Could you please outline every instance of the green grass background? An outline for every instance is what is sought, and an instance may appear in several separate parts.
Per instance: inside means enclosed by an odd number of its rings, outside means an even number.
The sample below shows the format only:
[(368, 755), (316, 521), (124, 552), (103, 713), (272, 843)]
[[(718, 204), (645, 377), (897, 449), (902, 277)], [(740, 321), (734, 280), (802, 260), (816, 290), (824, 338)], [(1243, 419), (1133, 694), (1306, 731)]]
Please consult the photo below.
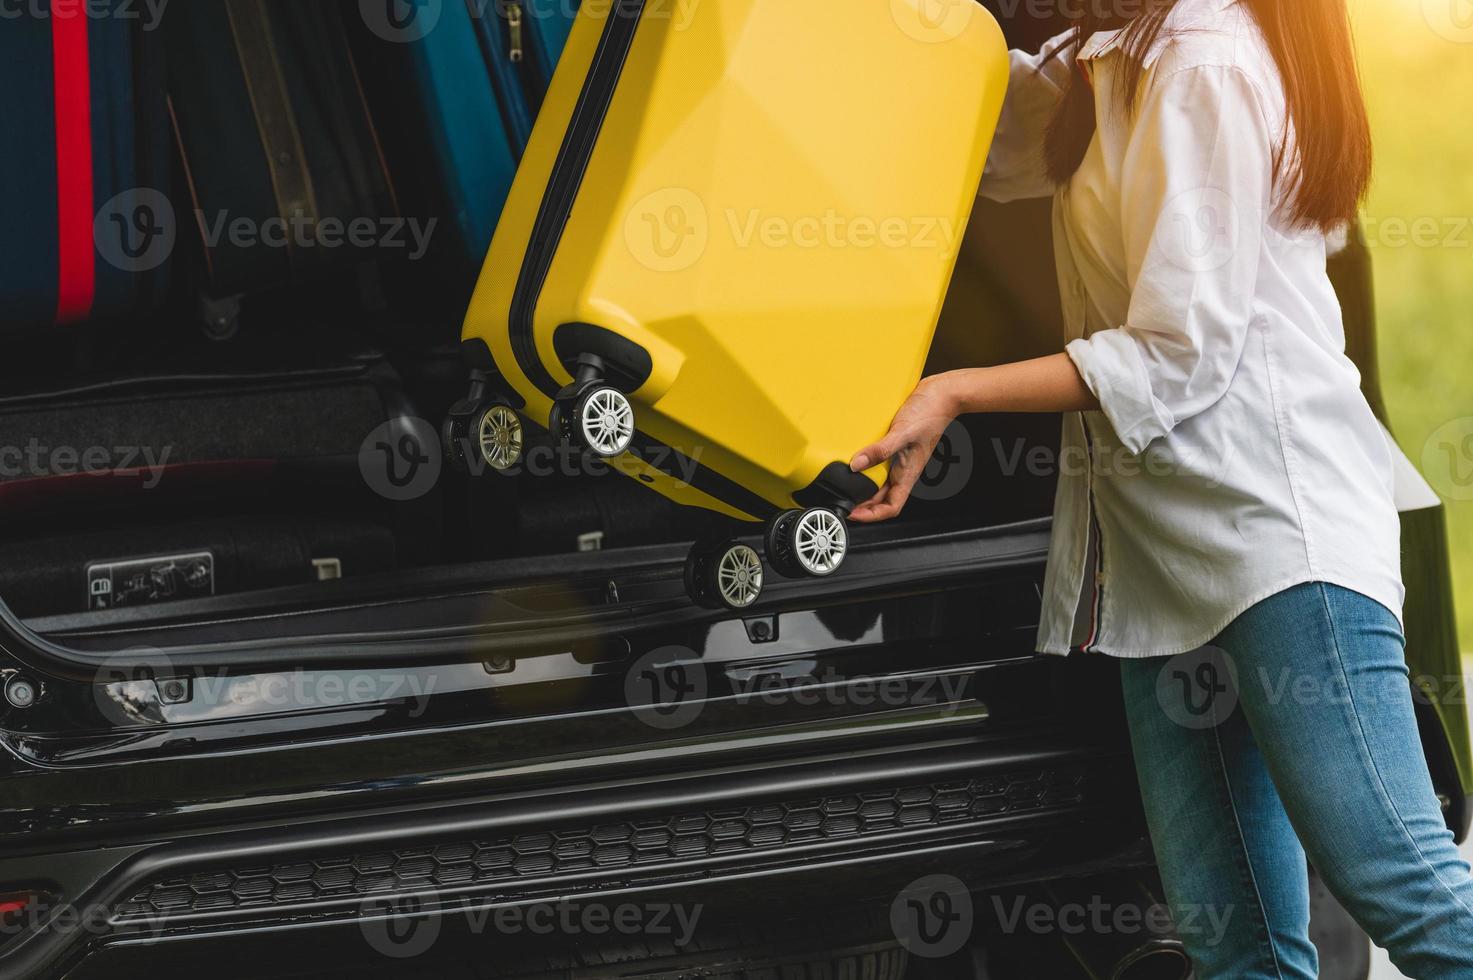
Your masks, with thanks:
[[(1393, 430), (1405, 452), (1440, 490), (1449, 486), (1448, 472), (1434, 473), (1435, 459), (1424, 466), (1423, 449), (1440, 427), (1453, 420), (1470, 419), (1464, 432), (1473, 432), (1473, 0), (1350, 0), (1376, 147), (1376, 176), (1366, 211), (1375, 272), (1382, 381)], [(1462, 649), (1473, 656), (1473, 500), (1457, 499), (1445, 492)], [(1397, 224), (1427, 218), (1435, 219), (1441, 232), (1418, 243), (1398, 239)]]

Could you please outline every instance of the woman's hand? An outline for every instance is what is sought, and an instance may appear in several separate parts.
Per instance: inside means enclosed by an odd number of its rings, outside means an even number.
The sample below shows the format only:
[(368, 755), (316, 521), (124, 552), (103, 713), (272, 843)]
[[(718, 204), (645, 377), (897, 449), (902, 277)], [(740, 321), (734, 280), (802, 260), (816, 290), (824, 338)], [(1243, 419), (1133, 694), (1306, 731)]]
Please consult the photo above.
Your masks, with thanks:
[(997, 366), (955, 370), (923, 379), (892, 421), (890, 431), (883, 439), (858, 452), (850, 464), (855, 472), (863, 471), (888, 458), (892, 464), (886, 484), (874, 497), (858, 506), (849, 516), (859, 523), (882, 521), (898, 516), (928, 463), (947, 425), (959, 414), (995, 412), (1045, 413), (1100, 410), (1100, 403), (1065, 352), (1046, 356)]
[(928, 465), (945, 430), (958, 413), (956, 404), (941, 376), (923, 379), (895, 416), (888, 433), (883, 439), (864, 448), (851, 460), (851, 469), (859, 473), (889, 458), (891, 464), (887, 481), (875, 496), (857, 506), (850, 515), (851, 520), (861, 523), (884, 521), (899, 516), (914, 486)]

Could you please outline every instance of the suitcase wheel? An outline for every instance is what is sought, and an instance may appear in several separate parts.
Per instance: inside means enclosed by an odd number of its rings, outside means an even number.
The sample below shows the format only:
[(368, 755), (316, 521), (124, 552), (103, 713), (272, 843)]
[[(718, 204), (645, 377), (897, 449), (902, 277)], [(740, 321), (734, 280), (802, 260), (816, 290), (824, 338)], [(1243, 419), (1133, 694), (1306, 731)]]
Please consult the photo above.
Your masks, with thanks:
[(576, 389), (567, 408), (559, 404), (556, 415), (562, 420), (561, 428), (564, 436), (574, 447), (606, 459), (626, 452), (633, 440), (635, 428), (633, 408), (627, 396), (618, 389), (606, 384), (592, 384)]
[(521, 461), (523, 453), (523, 428), (521, 420), (515, 411), (508, 406), (500, 404), (492, 404), (480, 412), (477, 417), (476, 432), (477, 444), (482, 458), (486, 464), (499, 471), (509, 470)]
[(785, 577), (794, 578), (802, 577), (805, 573), (802, 567), (797, 562), (792, 546), (792, 526), (804, 511), (797, 509), (790, 509), (781, 512), (767, 521), (764, 535), (764, 549), (766, 558), (774, 570)]
[(521, 419), (510, 406), (499, 402), (478, 403), (468, 399), (452, 409), (442, 428), (444, 454), (458, 472), (470, 474), (473, 469), (471, 454), (477, 453), (483, 463), (499, 471), (509, 470), (521, 461), (523, 452), (523, 427)]
[(847, 555), (848, 538), (845, 522), (836, 512), (828, 508), (816, 507), (803, 510), (786, 510), (772, 518), (767, 525), (764, 544), (768, 560), (779, 573), (789, 577), (824, 577), (838, 570)]
[(752, 605), (761, 595), (763, 584), (763, 566), (758, 553), (748, 545), (726, 541), (714, 546), (699, 544), (693, 548), (686, 562), (685, 572), (687, 591), (697, 604), (710, 608), (743, 609)]

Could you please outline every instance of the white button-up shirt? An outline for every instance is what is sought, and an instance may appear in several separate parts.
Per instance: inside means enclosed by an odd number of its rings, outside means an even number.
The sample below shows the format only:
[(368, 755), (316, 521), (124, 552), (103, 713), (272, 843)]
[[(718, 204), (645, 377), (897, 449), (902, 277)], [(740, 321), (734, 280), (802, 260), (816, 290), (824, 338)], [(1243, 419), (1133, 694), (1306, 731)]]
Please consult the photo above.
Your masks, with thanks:
[[(1341, 310), (1326, 271), (1326, 237), (1286, 220), (1284, 188), (1273, 181), (1275, 151), (1285, 134), (1286, 100), (1271, 53), (1247, 9), (1229, 0), (1180, 0), (1151, 51), (1134, 114), (1118, 112), (1112, 89), (1123, 60), (1119, 32), (1096, 34), (1079, 50), (1048, 59), (1068, 38), (1054, 38), (1035, 56), (1013, 51), (1012, 83), (980, 193), (997, 200), (1053, 195), (1055, 247), (1069, 354), (1103, 411), (1066, 414), (1038, 649), (1055, 654), (1081, 648), (1126, 657), (1170, 655), (1204, 646), (1253, 604), (1297, 583), (1323, 581), (1361, 592), (1400, 615), (1403, 600), (1391, 446), (1360, 390), (1358, 370), (1346, 356)], [(1056, 190), (1043, 173), (1042, 136), (1070, 71), (1084, 71), (1093, 85), (1099, 126), (1082, 165), (1067, 185)]]

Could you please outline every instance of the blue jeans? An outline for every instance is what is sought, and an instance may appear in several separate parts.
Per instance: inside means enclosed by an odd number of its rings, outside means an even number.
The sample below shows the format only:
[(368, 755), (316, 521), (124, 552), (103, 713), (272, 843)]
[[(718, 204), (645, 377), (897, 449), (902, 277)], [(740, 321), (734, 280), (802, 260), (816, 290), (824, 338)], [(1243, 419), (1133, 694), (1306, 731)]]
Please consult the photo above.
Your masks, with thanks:
[(1291, 588), (1257, 604), (1234, 621), (1209, 648), (1179, 657), (1124, 661), (1122, 674), (1127, 714), (1151, 834), (1167, 895), (1200, 980), (1316, 977), (1318, 956), (1310, 941), (1306, 854), (1333, 893), (1405, 975), (1415, 978), (1473, 978), (1473, 879), (1442, 819), (1419, 740), (1398, 622), (1383, 606), (1355, 592), (1315, 582)]

